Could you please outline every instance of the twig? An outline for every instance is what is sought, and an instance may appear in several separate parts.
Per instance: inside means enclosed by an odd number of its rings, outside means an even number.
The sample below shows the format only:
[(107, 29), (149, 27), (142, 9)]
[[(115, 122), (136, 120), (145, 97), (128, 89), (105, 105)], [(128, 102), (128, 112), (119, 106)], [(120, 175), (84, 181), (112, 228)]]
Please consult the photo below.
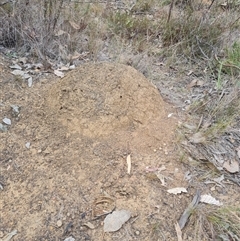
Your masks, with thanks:
[(208, 10), (210, 10), (210, 9), (215, 1), (216, 0), (212, 0), (211, 4), (209, 5)]
[(199, 43), (200, 41), (197, 35), (196, 37), (197, 43), (200, 50), (204, 57), (209, 60), (209, 58), (204, 52), (200, 46)]
[(13, 160), (13, 164), (17, 171), (21, 174), (23, 173), (20, 171), (18, 166), (16, 162), (14, 161)]
[(202, 123), (203, 119), (203, 115), (202, 115), (199, 122), (198, 126), (196, 130), (197, 133)]
[(171, 16), (172, 9), (174, 4), (175, 0), (172, 0), (171, 4), (170, 5), (168, 16), (167, 23), (169, 23)]

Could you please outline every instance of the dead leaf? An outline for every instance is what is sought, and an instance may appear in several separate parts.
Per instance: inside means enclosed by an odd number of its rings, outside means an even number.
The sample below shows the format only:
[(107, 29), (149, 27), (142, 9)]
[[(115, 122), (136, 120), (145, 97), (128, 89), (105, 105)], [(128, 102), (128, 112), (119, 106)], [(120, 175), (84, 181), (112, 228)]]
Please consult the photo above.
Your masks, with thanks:
[(198, 128), (194, 125), (192, 125), (185, 123), (183, 124), (182, 125), (182, 126), (190, 130), (192, 130), (192, 131), (197, 129)]
[(240, 146), (236, 149), (238, 157), (239, 159), (240, 157)]
[(69, 59), (74, 60), (75, 60), (81, 57), (82, 54), (79, 53), (75, 51), (74, 54), (69, 56)]
[(200, 202), (207, 203), (205, 204), (210, 204), (219, 206), (224, 205), (219, 201), (215, 199), (215, 198), (210, 195), (201, 195), (201, 197)]
[(213, 178), (212, 180), (220, 184), (223, 184), (221, 183), (224, 179), (224, 174), (221, 175), (221, 176), (217, 178)]
[(160, 172), (166, 170), (166, 168), (163, 164), (161, 167), (152, 167), (146, 166), (145, 170), (147, 171), (145, 172), (158, 172), (156, 171)]
[(187, 74), (187, 76), (189, 76), (193, 73), (195, 72), (192, 70), (190, 70)]
[(12, 69), (22, 70), (22, 66), (21, 68), (18, 64), (16, 64), (9, 67)]
[(64, 34), (68, 34), (68, 33), (60, 29), (55, 35), (57, 37), (58, 37)]
[(198, 189), (197, 192), (192, 201), (185, 210), (182, 215), (179, 221), (178, 222), (181, 229), (183, 229), (185, 226), (188, 220), (188, 219), (193, 212), (193, 211), (197, 206), (200, 200), (200, 192)]
[(15, 236), (17, 234), (17, 230), (13, 230), (13, 231), (9, 233), (0, 240), (3, 241), (10, 241), (14, 235)]
[(129, 175), (131, 171), (131, 157), (129, 154), (127, 157), (127, 163), (128, 167), (127, 172)]
[(182, 237), (182, 232), (180, 227), (178, 223), (179, 222), (175, 223), (175, 228), (177, 235), (178, 241), (182, 241), (183, 240)]
[(162, 187), (163, 186), (166, 186), (165, 177), (164, 175), (159, 172), (161, 171), (159, 171), (155, 172), (155, 173), (157, 177), (161, 182)]
[(59, 77), (62, 78), (64, 77), (64, 73), (58, 70), (54, 70), (54, 74)]
[(232, 173), (236, 173), (239, 172), (239, 162), (237, 160), (233, 160), (231, 161), (225, 161), (223, 165), (223, 169), (224, 167), (228, 172)]
[(25, 73), (23, 74), (23, 78), (27, 79), (31, 77), (29, 74)]
[(28, 81), (28, 87), (31, 87), (32, 85), (32, 77), (30, 76), (27, 81)]
[(188, 90), (189, 89), (193, 87), (200, 86), (200, 87), (204, 85), (204, 82), (201, 80), (196, 79), (192, 80), (190, 84), (187, 85)]
[(79, 25), (76, 23), (72, 21), (69, 21), (70, 24), (72, 28), (77, 29), (75, 30), (80, 30), (81, 29)]
[(21, 70), (17, 70), (17, 69), (11, 72), (13, 75), (18, 75), (22, 76), (26, 73), (25, 72)]
[(183, 193), (181, 192), (187, 193), (187, 192), (186, 188), (182, 187), (178, 187), (176, 188), (168, 189), (167, 192), (171, 194), (176, 194), (174, 195), (178, 194)]
[(198, 132), (194, 134), (189, 138), (190, 142), (195, 143), (193, 144), (203, 143), (207, 140), (206, 139), (203, 135), (203, 133), (199, 132)]
[(61, 71), (65, 71), (69, 70), (69, 67), (65, 66), (60, 67), (58, 70)]
[(89, 228), (90, 229), (94, 229), (95, 228), (93, 224), (89, 222), (85, 223), (82, 225), (85, 226)]

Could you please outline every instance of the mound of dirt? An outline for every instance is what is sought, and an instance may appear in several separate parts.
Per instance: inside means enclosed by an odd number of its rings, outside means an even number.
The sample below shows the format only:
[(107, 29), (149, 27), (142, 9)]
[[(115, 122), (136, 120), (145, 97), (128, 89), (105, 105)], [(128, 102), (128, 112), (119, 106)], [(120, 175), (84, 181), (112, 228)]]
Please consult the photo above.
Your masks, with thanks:
[[(102, 237), (102, 223), (104, 216), (99, 217), (93, 216), (93, 204), (95, 199), (104, 195), (110, 195), (115, 202), (117, 209), (126, 209), (139, 218), (132, 223), (128, 223), (132, 238), (140, 240), (152, 240), (150, 234), (153, 218), (149, 219), (149, 214), (156, 212), (155, 208), (170, 202), (169, 196), (163, 203), (158, 202), (165, 196), (165, 190), (155, 186), (145, 177), (146, 171), (146, 166), (158, 167), (164, 164), (171, 175), (175, 175), (176, 164), (174, 155), (173, 134), (176, 124), (175, 118), (167, 118), (170, 112), (168, 104), (164, 103), (157, 90), (144, 76), (131, 67), (117, 64), (102, 63), (98, 64), (86, 64), (69, 73), (65, 78), (39, 82), (33, 89), (22, 89), (12, 90), (12, 85), (2, 85), (6, 94), (2, 102), (7, 103), (8, 93), (11, 93), (11, 102), (21, 106), (21, 116), (17, 119), (12, 118), (12, 124), (8, 132), (0, 134), (3, 141), (0, 145), (0, 159), (5, 160), (2, 166), (5, 181), (4, 194), (0, 200), (3, 207), (1, 229), (5, 235), (13, 228), (18, 230), (17, 240), (62, 240), (71, 235), (77, 240), (116, 240), (118, 234), (119, 240), (130, 240), (127, 235), (125, 239), (119, 238), (125, 236), (125, 228), (117, 234), (106, 234)], [(169, 206), (164, 206), (162, 210), (155, 218), (164, 220), (163, 224), (164, 234), (170, 240), (175, 240), (174, 227), (169, 232), (169, 226), (180, 216)], [(127, 172), (126, 156), (131, 153), (132, 167), (130, 176)], [(181, 183), (182, 176), (175, 176), (174, 181), (169, 181), (172, 185)], [(93, 230), (87, 228), (86, 222), (91, 222), (94, 226)], [(7, 105), (3, 115), (9, 116)], [(158, 178), (156, 184), (161, 185)]]
[(148, 82), (145, 77), (130, 66), (109, 64), (105, 64), (85, 65), (72, 72), (60, 81), (49, 90), (47, 98), (47, 110), (52, 112), (60, 122), (72, 132), (77, 132), (85, 136), (96, 137), (104, 136), (113, 134), (120, 130), (126, 130), (135, 129), (139, 126), (144, 125), (157, 118), (164, 118), (165, 115), (163, 102), (156, 88)]
[(98, 138), (111, 139), (111, 144), (115, 140), (118, 146), (122, 143), (127, 149), (126, 142), (132, 142), (127, 145), (138, 147), (139, 150), (144, 146), (150, 146), (157, 140), (166, 141), (171, 134), (171, 125), (167, 119), (167, 115), (165, 112), (165, 105), (156, 88), (140, 73), (132, 67), (119, 64), (101, 63), (99, 64), (87, 64), (73, 71), (50, 88), (46, 95), (45, 112), (48, 113), (48, 118), (51, 119), (54, 126), (58, 125), (61, 128), (66, 128), (68, 134), (78, 133), (83, 138), (100, 139)]

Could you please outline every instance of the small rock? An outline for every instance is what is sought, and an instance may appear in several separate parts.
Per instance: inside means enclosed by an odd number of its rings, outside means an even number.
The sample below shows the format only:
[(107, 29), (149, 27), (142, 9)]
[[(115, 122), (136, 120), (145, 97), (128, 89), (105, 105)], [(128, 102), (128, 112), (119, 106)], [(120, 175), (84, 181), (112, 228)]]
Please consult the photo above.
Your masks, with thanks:
[(12, 111), (13, 116), (16, 117), (20, 114), (20, 107), (16, 105), (11, 105)]
[(4, 234), (1, 230), (0, 232), (0, 237), (1, 239), (4, 235)]
[(7, 130), (7, 127), (0, 123), (0, 130), (4, 132), (8, 131)]
[(30, 142), (27, 142), (25, 145), (28, 150), (30, 147)]
[(62, 220), (58, 220), (57, 222), (57, 226), (60, 227), (61, 227), (63, 223), (62, 224)]
[(140, 235), (140, 232), (138, 230), (134, 233), (138, 236)]
[(8, 118), (4, 118), (3, 121), (5, 124), (10, 125), (11, 125), (11, 120)]
[(107, 215), (104, 220), (104, 232), (114, 232), (119, 230), (125, 222), (126, 222), (130, 219), (131, 215), (130, 211), (126, 210), (117, 210), (112, 213)]
[(75, 241), (75, 239), (74, 238), (70, 236), (70, 237), (67, 238), (63, 241)]

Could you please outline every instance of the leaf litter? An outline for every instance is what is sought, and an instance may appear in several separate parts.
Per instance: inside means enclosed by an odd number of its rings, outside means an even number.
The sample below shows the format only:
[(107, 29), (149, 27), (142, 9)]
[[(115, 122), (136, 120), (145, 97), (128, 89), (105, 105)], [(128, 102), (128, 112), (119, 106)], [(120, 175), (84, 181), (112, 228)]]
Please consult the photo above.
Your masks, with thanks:
[(167, 192), (171, 194), (175, 194), (176, 196), (176, 194), (187, 193), (187, 192), (186, 188), (182, 187), (175, 187), (177, 188), (168, 189)]
[(201, 197), (200, 202), (213, 205), (222, 206), (223, 204), (219, 201), (215, 199), (215, 198), (208, 194), (204, 195), (201, 195)]

